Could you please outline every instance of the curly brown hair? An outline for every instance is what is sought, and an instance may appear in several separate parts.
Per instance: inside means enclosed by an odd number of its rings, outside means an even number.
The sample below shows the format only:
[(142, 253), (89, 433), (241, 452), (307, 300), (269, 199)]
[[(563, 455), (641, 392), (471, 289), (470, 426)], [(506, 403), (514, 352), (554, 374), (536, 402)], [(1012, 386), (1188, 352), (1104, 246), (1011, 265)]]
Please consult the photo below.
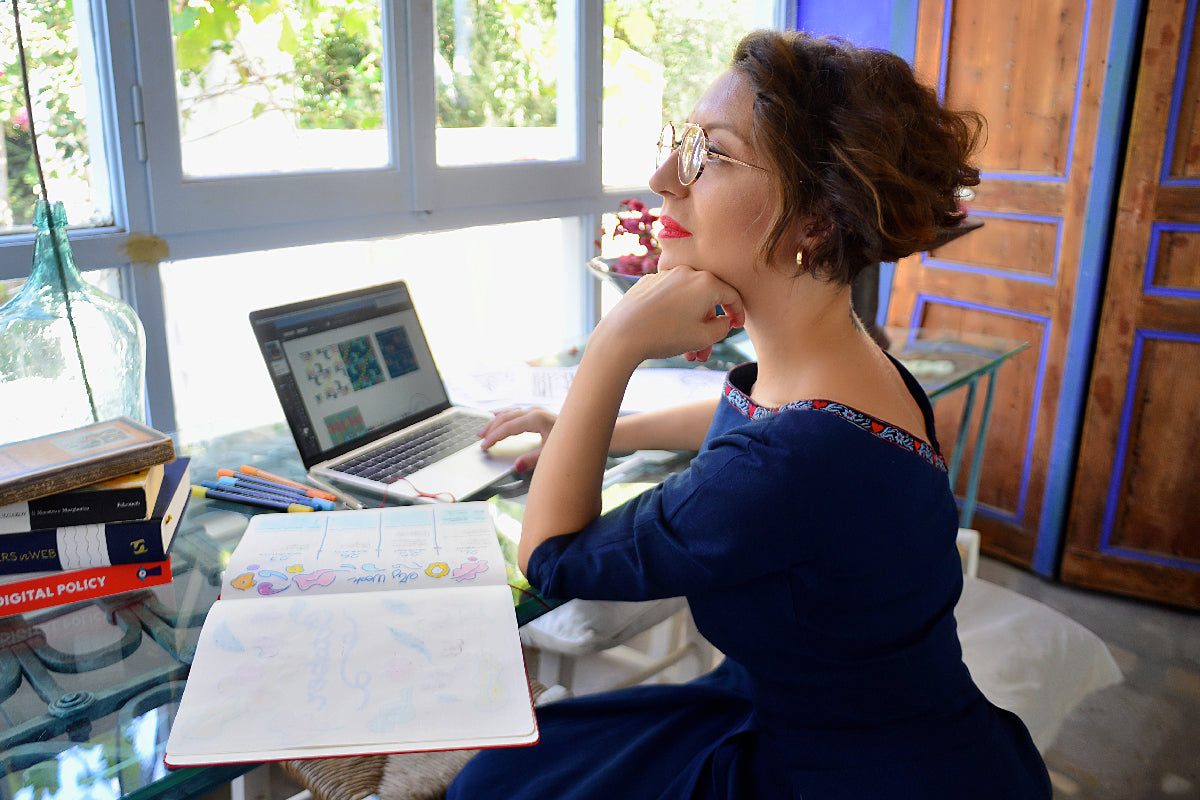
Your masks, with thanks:
[(930, 246), (940, 229), (958, 224), (965, 215), (956, 199), (958, 189), (979, 184), (979, 171), (969, 163), (986, 126), (979, 113), (944, 109), (933, 90), (920, 83), (905, 60), (885, 51), (857, 47), (839, 39), (763, 29), (745, 36), (735, 50), (731, 66), (746, 76), (754, 93), (753, 130), (755, 150), (776, 179), (777, 209), (759, 255), (769, 262), (796, 220), (802, 220), (807, 238), (802, 268), (829, 280), (849, 284), (862, 268), (878, 262), (891, 262)]

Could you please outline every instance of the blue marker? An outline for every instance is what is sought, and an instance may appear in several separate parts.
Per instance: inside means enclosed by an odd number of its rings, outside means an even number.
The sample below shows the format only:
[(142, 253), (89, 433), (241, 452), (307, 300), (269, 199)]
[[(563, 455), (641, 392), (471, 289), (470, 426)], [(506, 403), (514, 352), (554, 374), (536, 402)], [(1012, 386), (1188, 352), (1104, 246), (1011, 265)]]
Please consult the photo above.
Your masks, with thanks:
[(319, 506), (315, 505), (310, 498), (302, 498), (270, 492), (256, 487), (235, 486), (219, 482), (207, 481), (201, 481), (200, 485), (206, 488), (228, 493), (248, 496), (288, 504), (304, 505), (314, 510), (318, 510)]
[(191, 488), (192, 495), (197, 497), (223, 500), (236, 503), (287, 512), (313, 512), (313, 507), (290, 503), (273, 501), (230, 492), (221, 491), (194, 484)]
[(264, 478), (254, 476), (240, 471), (230, 473), (226, 470), (218, 470), (219, 480), (225, 481), (228, 477), (241, 484), (253, 484), (260, 487), (262, 491), (267, 491), (278, 494), (294, 495), (305, 500), (311, 500), (316, 499), (328, 504), (318, 506), (325, 510), (332, 510), (337, 506), (327, 498), (318, 498), (311, 492)]
[[(286, 498), (293, 502), (309, 505), (318, 510), (335, 510), (335, 504), (327, 500), (311, 497), (294, 490), (264, 481), (258, 481), (237, 477), (223, 476), (218, 478), (218, 482), (210, 487), (225, 490), (244, 490), (249, 492), (266, 494)], [(210, 482), (205, 482), (201, 485), (208, 486)]]

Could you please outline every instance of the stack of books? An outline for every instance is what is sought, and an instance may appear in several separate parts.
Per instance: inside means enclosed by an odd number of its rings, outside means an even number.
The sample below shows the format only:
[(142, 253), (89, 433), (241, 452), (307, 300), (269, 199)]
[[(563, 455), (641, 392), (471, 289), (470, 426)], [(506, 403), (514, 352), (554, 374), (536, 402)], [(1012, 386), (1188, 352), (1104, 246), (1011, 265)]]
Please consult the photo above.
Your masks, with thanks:
[(0, 446), (0, 617), (81, 601), (167, 583), (172, 580), (168, 552), (190, 496), (189, 459), (176, 457), (170, 436), (124, 417), (79, 428)]

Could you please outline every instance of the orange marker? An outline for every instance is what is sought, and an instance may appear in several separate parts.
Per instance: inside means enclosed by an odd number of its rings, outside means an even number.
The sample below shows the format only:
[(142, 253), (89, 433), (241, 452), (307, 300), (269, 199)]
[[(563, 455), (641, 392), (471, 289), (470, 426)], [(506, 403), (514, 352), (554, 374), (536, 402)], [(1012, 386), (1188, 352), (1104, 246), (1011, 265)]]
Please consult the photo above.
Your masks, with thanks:
[(271, 474), (248, 465), (242, 465), (240, 469), (243, 473), (296, 488), (302, 491), (310, 497), (316, 497), (336, 502), (340, 499), (332, 494), (314, 488), (304, 484)]

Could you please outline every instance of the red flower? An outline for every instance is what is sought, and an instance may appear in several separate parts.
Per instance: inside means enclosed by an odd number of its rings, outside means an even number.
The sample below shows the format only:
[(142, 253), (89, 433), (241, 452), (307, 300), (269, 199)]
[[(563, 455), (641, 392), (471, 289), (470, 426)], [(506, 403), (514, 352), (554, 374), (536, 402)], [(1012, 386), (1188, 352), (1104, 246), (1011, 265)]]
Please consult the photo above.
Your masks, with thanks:
[(621, 201), (617, 215), (617, 222), (612, 231), (613, 238), (630, 233), (637, 237), (639, 246), (645, 250), (640, 253), (629, 253), (618, 258), (613, 268), (618, 273), (638, 276), (656, 271), (660, 248), (653, 231), (653, 226), (658, 220), (658, 215), (646, 207), (644, 203), (633, 197)]

